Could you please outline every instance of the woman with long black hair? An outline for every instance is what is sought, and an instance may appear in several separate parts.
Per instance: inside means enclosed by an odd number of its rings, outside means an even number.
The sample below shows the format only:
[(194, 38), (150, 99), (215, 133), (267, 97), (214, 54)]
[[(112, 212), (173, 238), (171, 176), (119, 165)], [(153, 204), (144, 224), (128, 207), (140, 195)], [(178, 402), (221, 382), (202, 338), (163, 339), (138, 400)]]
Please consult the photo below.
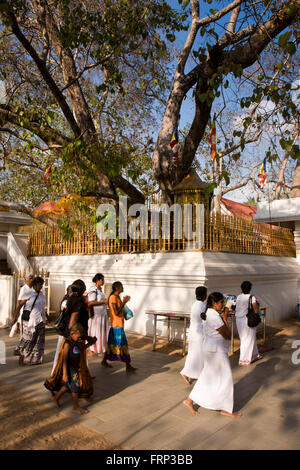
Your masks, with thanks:
[[(63, 349), (70, 330), (73, 325), (78, 324), (83, 328), (84, 333), (80, 339), (85, 345), (86, 341), (91, 341), (91, 339), (88, 335), (88, 308), (84, 296), (86, 289), (85, 283), (81, 280), (75, 280), (71, 286), (71, 295), (67, 300), (66, 310), (69, 318), (69, 328), (64, 337), (61, 346), (58, 356), (56, 365), (51, 376), (45, 381), (44, 386), (50, 391), (52, 395), (60, 390), (63, 385)], [(93, 393), (93, 388), (92, 379), (87, 364), (85, 351), (80, 357), (79, 377), (80, 385), (80, 398), (89, 398)], [(93, 338), (93, 342), (95, 342), (97, 338)]]
[(198, 379), (189, 396), (183, 403), (194, 414), (198, 414), (193, 407), (193, 402), (202, 407), (213, 410), (219, 410), (222, 415), (233, 417), (240, 417), (242, 414), (233, 412), (233, 379), (228, 354), (229, 350), (230, 330), (227, 319), (228, 313), (227, 308), (223, 313), (224, 305), (224, 297), (222, 293), (218, 292), (214, 292), (208, 296), (207, 303), (207, 311), (201, 314), (204, 323), (203, 327), (204, 339), (203, 343), (204, 365), (203, 369)]
[(105, 354), (105, 359), (111, 361), (118, 361), (125, 362), (127, 372), (133, 372), (137, 369), (131, 366), (131, 359), (128, 348), (128, 344), (124, 329), (124, 314), (123, 309), (126, 303), (130, 300), (130, 296), (124, 296), (122, 301), (120, 295), (123, 291), (123, 286), (121, 282), (117, 281), (112, 284), (112, 291), (108, 300), (110, 319), (111, 327), (109, 331), (106, 353)]

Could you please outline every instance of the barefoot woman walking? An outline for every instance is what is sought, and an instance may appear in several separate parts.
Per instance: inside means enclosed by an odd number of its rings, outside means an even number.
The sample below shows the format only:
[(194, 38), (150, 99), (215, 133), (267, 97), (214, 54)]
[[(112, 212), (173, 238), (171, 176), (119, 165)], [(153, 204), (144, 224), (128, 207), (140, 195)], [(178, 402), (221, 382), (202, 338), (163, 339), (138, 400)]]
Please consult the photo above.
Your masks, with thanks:
[(203, 348), (204, 360), (204, 367), (195, 385), (188, 398), (182, 403), (188, 407), (193, 414), (197, 414), (193, 407), (193, 402), (202, 407), (213, 410), (219, 410), (222, 415), (233, 417), (241, 417), (240, 413), (233, 413), (233, 381), (231, 369), (228, 356), (228, 341), (230, 338), (230, 331), (227, 319), (227, 313), (218, 313), (223, 310), (224, 302), (223, 293), (215, 292), (208, 296), (207, 303), (207, 312), (201, 315), (204, 322), (203, 330), (204, 334)]
[(190, 320), (189, 336), (188, 353), (184, 367), (180, 373), (185, 381), (190, 385), (191, 383), (191, 379), (198, 379), (199, 376), (203, 368), (203, 353), (202, 349), (203, 337), (203, 322), (201, 318), (201, 313), (205, 311), (206, 308), (207, 288), (203, 286), (200, 286), (195, 289), (196, 300), (193, 304), (191, 309)]
[(123, 308), (130, 299), (129, 295), (124, 297), (121, 301), (120, 295), (123, 291), (123, 286), (121, 282), (117, 281), (112, 284), (112, 292), (109, 297), (108, 301), (111, 327), (109, 331), (108, 342), (104, 360), (113, 361), (118, 361), (125, 362), (127, 372), (133, 372), (137, 369), (131, 366), (131, 358), (129, 353), (127, 340), (124, 329), (124, 315)]

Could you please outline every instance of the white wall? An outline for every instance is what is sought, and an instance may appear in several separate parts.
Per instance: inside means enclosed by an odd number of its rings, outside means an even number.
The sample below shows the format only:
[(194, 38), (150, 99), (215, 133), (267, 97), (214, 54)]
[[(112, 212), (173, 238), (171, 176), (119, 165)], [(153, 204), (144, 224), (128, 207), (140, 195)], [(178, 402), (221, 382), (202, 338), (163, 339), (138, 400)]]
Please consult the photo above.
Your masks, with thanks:
[[(298, 284), (300, 277), (300, 267), (295, 258), (287, 258), (212, 252), (170, 252), (165, 253), (106, 255), (49, 256), (29, 258), (31, 262), (50, 272), (52, 300), (51, 309), (58, 310), (59, 304), (67, 286), (76, 279), (80, 278), (84, 280), (89, 288), (92, 284), (92, 277), (98, 272), (104, 273), (107, 284), (119, 280), (124, 284), (124, 293), (132, 296), (129, 306), (134, 312), (134, 318), (126, 323), (127, 329), (141, 333), (151, 335), (153, 331), (152, 324), (152, 317), (145, 315), (145, 310), (181, 310), (189, 312), (191, 304), (194, 300), (195, 286), (206, 284), (209, 292), (216, 290), (226, 293), (239, 294), (241, 281), (248, 280), (253, 283), (253, 293), (260, 298), (261, 305), (268, 305), (267, 321), (279, 321), (296, 315)], [(166, 334), (166, 327), (160, 322), (158, 329), (158, 334)]]
[(0, 275), (0, 326), (7, 326), (12, 315), (12, 311), (14, 303), (13, 300), (13, 277), (11, 276)]

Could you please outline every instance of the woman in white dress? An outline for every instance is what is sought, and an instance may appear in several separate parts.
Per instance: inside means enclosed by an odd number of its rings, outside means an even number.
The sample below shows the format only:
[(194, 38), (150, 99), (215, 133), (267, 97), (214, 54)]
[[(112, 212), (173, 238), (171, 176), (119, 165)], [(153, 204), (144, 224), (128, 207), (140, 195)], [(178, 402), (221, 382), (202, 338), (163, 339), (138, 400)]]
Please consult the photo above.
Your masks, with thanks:
[[(104, 285), (104, 277), (101, 273), (97, 273), (92, 280), (96, 284), (88, 291), (88, 306), (91, 312), (89, 320), (88, 333), (89, 336), (97, 337), (97, 342), (89, 348), (88, 356), (93, 356), (97, 354), (104, 354), (106, 350), (109, 328), (109, 322), (106, 307), (107, 301), (101, 287)], [(111, 367), (106, 360), (104, 356), (101, 364), (104, 366)]]
[(254, 312), (258, 315), (258, 308), (255, 297), (251, 295), (251, 301), (250, 296), (252, 285), (249, 281), (244, 281), (241, 285), (242, 294), (237, 297), (235, 315), (237, 328), (240, 339), (240, 352), (239, 365), (244, 366), (248, 366), (252, 363), (262, 358), (262, 356), (258, 351), (256, 339), (256, 327), (248, 327), (247, 318), (249, 299), (252, 303)]
[(207, 288), (203, 286), (200, 286), (195, 289), (196, 300), (193, 304), (191, 309), (189, 335), (188, 354), (185, 362), (185, 366), (180, 373), (185, 381), (190, 385), (191, 383), (191, 379), (198, 379), (203, 367), (203, 353), (202, 349), (203, 333), (203, 324), (201, 317), (201, 313), (205, 311), (206, 307)]
[(228, 354), (229, 348), (230, 330), (227, 318), (229, 312), (226, 308), (224, 313), (220, 314), (224, 306), (224, 295), (218, 292), (214, 292), (208, 296), (207, 303), (207, 311), (201, 315), (203, 321), (203, 332), (204, 336), (203, 345), (204, 366), (200, 375), (188, 398), (183, 401), (183, 404), (188, 407), (193, 414), (198, 414), (193, 407), (193, 402), (202, 407), (213, 410), (219, 410), (222, 415), (233, 417), (240, 417), (241, 413), (233, 413), (233, 379)]

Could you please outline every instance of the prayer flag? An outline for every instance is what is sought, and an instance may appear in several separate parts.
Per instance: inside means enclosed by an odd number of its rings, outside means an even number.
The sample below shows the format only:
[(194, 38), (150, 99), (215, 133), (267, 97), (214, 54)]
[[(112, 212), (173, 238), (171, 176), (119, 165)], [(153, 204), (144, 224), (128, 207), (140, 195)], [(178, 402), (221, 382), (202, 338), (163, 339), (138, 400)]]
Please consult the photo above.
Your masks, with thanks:
[(263, 188), (265, 183), (266, 183), (267, 177), (267, 172), (266, 163), (267, 157), (265, 157), (261, 166), (260, 170), (258, 174), (258, 177), (260, 177), (260, 180), (261, 188)]
[(211, 158), (212, 160), (215, 158), (216, 154), (216, 134), (215, 119), (215, 115), (212, 124), (210, 135), (211, 154)]
[(44, 187), (47, 193), (47, 186), (50, 186), (50, 179), (51, 169), (52, 168), (48, 167), (45, 172), (44, 175)]
[(172, 137), (170, 144), (170, 148), (172, 149), (173, 158), (173, 162), (174, 166), (177, 166), (178, 162), (178, 146), (179, 142), (178, 137), (178, 124), (176, 123)]

